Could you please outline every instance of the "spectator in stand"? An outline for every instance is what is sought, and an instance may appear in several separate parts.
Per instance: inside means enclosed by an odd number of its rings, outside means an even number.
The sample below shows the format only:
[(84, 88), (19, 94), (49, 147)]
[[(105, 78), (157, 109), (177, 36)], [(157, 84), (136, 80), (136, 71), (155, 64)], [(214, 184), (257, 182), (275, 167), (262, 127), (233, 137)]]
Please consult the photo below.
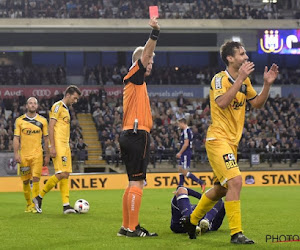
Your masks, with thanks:
[(180, 107), (187, 106), (185, 105), (189, 104), (187, 100), (183, 97), (183, 94), (180, 94), (177, 99), (177, 106)]
[(239, 151), (241, 154), (238, 160), (243, 159), (248, 159), (249, 157), (249, 152), (248, 148), (249, 150), (248, 144), (245, 137), (243, 138), (242, 139), (239, 145)]
[(160, 163), (162, 162), (163, 157), (165, 149), (165, 146), (161, 143), (163, 142), (159, 141), (158, 144), (156, 151), (157, 153), (157, 157)]
[(111, 163), (114, 164), (116, 156), (116, 150), (114, 146), (114, 145), (115, 144), (108, 139), (106, 143), (105, 152), (105, 159), (108, 165), (109, 164)]
[(0, 135), (0, 149), (1, 151), (6, 149), (5, 143), (4, 136)]
[(79, 140), (76, 146), (77, 150), (78, 158), (79, 161), (84, 161), (88, 159), (88, 154), (87, 149), (88, 145), (85, 143), (84, 142), (82, 138), (79, 138)]
[[(278, 4), (274, 3), (265, 4), (261, 2), (260, 6), (254, 5), (247, 5), (248, 1), (224, 0), (218, 0), (217, 3), (207, 0), (200, 1), (184, 0), (179, 2), (171, 0), (160, 2), (155, 0), (154, 2), (149, 0), (137, 2), (133, 0), (121, 1), (120, 0), (112, 1), (103, 0), (103, 1), (94, 0), (70, 1), (65, 0), (57, 1), (43, 1), (32, 0), (28, 1), (14, 1), (14, 5), (10, 4), (11, 1), (2, 1), (0, 8), (3, 12), (0, 12), (0, 17), (7, 18), (103, 18), (148, 18), (147, 7), (150, 5), (158, 5), (160, 18), (178, 19), (182, 18), (187, 19), (216, 19), (245, 19), (280, 18), (278, 10), (283, 8), (295, 10), (300, 7), (297, 0), (286, 1), (282, 5), (279, 0)], [(293, 17), (293, 13), (291, 13), (290, 17)]]
[(300, 153), (299, 144), (298, 146), (296, 142), (295, 141), (292, 145), (291, 150), (290, 159), (292, 163), (296, 163), (299, 158), (300, 160)]
[(275, 149), (274, 151), (275, 157), (274, 161), (275, 160), (280, 163), (281, 163), (283, 157), (282, 154), (283, 154), (282, 151), (280, 143), (276, 143)]
[(93, 113), (93, 115), (92, 115), (95, 122), (99, 120), (99, 118), (102, 114), (102, 112), (100, 108), (101, 107), (97, 107), (97, 108)]

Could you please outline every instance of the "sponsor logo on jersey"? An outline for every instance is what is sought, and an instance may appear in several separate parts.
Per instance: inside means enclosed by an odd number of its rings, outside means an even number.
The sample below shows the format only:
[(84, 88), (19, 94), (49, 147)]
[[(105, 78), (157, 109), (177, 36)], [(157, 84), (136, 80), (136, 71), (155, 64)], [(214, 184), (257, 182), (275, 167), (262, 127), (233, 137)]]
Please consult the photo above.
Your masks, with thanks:
[(240, 107), (244, 106), (245, 102), (245, 100), (244, 100), (241, 102), (239, 102), (235, 97), (232, 104), (232, 108), (235, 110), (239, 110), (240, 108)]
[(228, 170), (229, 169), (230, 169), (238, 166), (234, 155), (233, 153), (231, 153), (223, 155), (223, 157), (225, 164)]
[(38, 134), (40, 133), (40, 130), (33, 130), (30, 128), (24, 128), (23, 130), (22, 128), (22, 133), (27, 135)]
[(67, 164), (67, 157), (66, 156), (62, 156), (62, 162), (63, 166), (66, 166)]

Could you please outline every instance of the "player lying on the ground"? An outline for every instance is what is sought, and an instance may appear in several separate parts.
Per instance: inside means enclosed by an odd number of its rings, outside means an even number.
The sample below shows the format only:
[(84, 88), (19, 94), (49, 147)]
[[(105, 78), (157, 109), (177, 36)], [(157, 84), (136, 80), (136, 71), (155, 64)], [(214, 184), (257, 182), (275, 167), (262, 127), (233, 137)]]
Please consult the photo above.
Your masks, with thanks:
[[(189, 196), (196, 197), (194, 198), (200, 199), (202, 195), (198, 192), (192, 189), (187, 188), (179, 185), (171, 202), (171, 213), (172, 211), (171, 225), (170, 227), (173, 232), (178, 233), (185, 233), (187, 232), (180, 223), (180, 218), (183, 216), (189, 216), (195, 208), (197, 206), (190, 203)], [(216, 231), (221, 225), (223, 221), (225, 214), (224, 203), (221, 198), (210, 211), (200, 220), (198, 228), (198, 233), (204, 233), (208, 231)]]

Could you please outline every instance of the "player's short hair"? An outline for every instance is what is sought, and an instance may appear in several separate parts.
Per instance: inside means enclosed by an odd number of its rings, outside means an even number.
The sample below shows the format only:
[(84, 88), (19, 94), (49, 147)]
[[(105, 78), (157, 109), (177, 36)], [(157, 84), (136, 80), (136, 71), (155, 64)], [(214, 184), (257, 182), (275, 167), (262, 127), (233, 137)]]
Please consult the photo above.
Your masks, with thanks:
[(227, 56), (234, 56), (235, 52), (235, 49), (240, 49), (238, 48), (243, 47), (243, 44), (239, 42), (232, 41), (228, 41), (222, 45), (220, 49), (220, 55), (222, 60), (225, 64), (227, 67), (229, 63), (227, 59)]
[(68, 94), (72, 95), (76, 92), (79, 96), (81, 96), (81, 92), (79, 88), (78, 87), (74, 85), (70, 85), (70, 87), (69, 85), (65, 91), (65, 96)]
[[(145, 47), (140, 46), (138, 47), (134, 50), (134, 51), (132, 55), (132, 63), (136, 62), (137, 60), (141, 58), (144, 48)], [(153, 51), (153, 56), (154, 58), (155, 54)]]
[(186, 124), (187, 124), (187, 120), (185, 118), (182, 118), (178, 119), (178, 123), (179, 122)]
[(35, 100), (38, 105), (38, 101), (37, 98), (33, 97), (29, 97), (26, 102), (27, 105), (30, 99), (35, 99)]

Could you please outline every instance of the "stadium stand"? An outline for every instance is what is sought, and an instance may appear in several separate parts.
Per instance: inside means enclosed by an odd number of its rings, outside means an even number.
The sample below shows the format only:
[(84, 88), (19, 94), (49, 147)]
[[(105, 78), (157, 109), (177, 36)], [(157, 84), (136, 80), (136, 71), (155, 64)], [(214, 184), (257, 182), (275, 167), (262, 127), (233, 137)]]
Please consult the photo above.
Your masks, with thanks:
[[(39, 66), (35, 65), (31, 66), (2, 65), (0, 68), (0, 85), (58, 85), (71, 83), (67, 80), (68, 71), (62, 66)], [(192, 84), (209, 85), (214, 72), (217, 72), (224, 69), (217, 67), (201, 67), (203, 68), (188, 66), (176, 67), (172, 66), (156, 67), (154, 65), (153, 72), (153, 76), (148, 81), (148, 85), (181, 85)], [(104, 85), (108, 86), (117, 85), (122, 85), (122, 80), (126, 73), (127, 68), (124, 65), (104, 66), (97, 65), (99, 66), (84, 68), (83, 72), (77, 72), (78, 75), (82, 74), (83, 81), (79, 84), (86, 85)], [(300, 71), (297, 69), (287, 68), (283, 68), (278, 78), (274, 84), (277, 85), (281, 85), (300, 84)], [(257, 85), (263, 83), (260, 78), (262, 73), (258, 73), (251, 76), (253, 84)]]
[[(169, 0), (165, 1), (149, 0), (143, 1), (125, 0), (115, 0), (111, 1), (105, 0), (76, 0), (72, 1), (64, 0), (50, 0), (46, 1), (36, 0), (2, 0), (0, 3), (0, 17), (5, 18), (98, 18), (148, 18), (148, 6), (153, 5), (158, 5), (161, 18), (172, 19), (267, 19), (290, 18), (294, 18), (298, 16), (299, 1), (280, 1), (276, 4), (270, 3), (264, 3), (260, 0), (249, 1), (247, 0), (215, 0), (211, 1), (207, 0), (203, 1), (186, 0), (174, 1)], [(294, 11), (287, 11), (292, 9)]]
[[(290, 95), (288, 98), (269, 98), (264, 108), (260, 110), (250, 109), (246, 112), (245, 127), (239, 149), (239, 159), (251, 162), (251, 154), (259, 154), (261, 162), (266, 162), (271, 166), (276, 162), (295, 164), (300, 158), (300, 104)], [(108, 98), (104, 89), (100, 89), (99, 93), (91, 94), (88, 98), (84, 97), (71, 110), (72, 121), (71, 126), (71, 142), (72, 154), (75, 160), (88, 160), (85, 164), (91, 164), (95, 162), (99, 164), (106, 162), (113, 165), (119, 166), (120, 160), (120, 149), (118, 139), (121, 132), (122, 118), (122, 104), (119, 98)], [(204, 144), (206, 131), (210, 122), (209, 111), (209, 103), (208, 99), (197, 101), (180, 96), (175, 100), (167, 100), (163, 101), (157, 98), (152, 98), (151, 102), (154, 124), (151, 134), (151, 162), (154, 166), (161, 161), (167, 161), (172, 164), (176, 164), (175, 154), (179, 146), (179, 132), (176, 122), (180, 117), (188, 117), (188, 123), (194, 134), (194, 162), (207, 162)], [(12, 151), (13, 125), (16, 118), (25, 111), (25, 98), (21, 96), (17, 99), (8, 99), (0, 100), (0, 150)], [(58, 95), (55, 99), (40, 99), (40, 114), (47, 116), (49, 108), (54, 101), (60, 98)], [(86, 143), (87, 147), (82, 147), (82, 143)], [(84, 111), (85, 113), (77, 114)]]
[(5, 65), (0, 65), (0, 85), (39, 85), (62, 84), (66, 84), (66, 72), (64, 67), (58, 66), (29, 66)]

